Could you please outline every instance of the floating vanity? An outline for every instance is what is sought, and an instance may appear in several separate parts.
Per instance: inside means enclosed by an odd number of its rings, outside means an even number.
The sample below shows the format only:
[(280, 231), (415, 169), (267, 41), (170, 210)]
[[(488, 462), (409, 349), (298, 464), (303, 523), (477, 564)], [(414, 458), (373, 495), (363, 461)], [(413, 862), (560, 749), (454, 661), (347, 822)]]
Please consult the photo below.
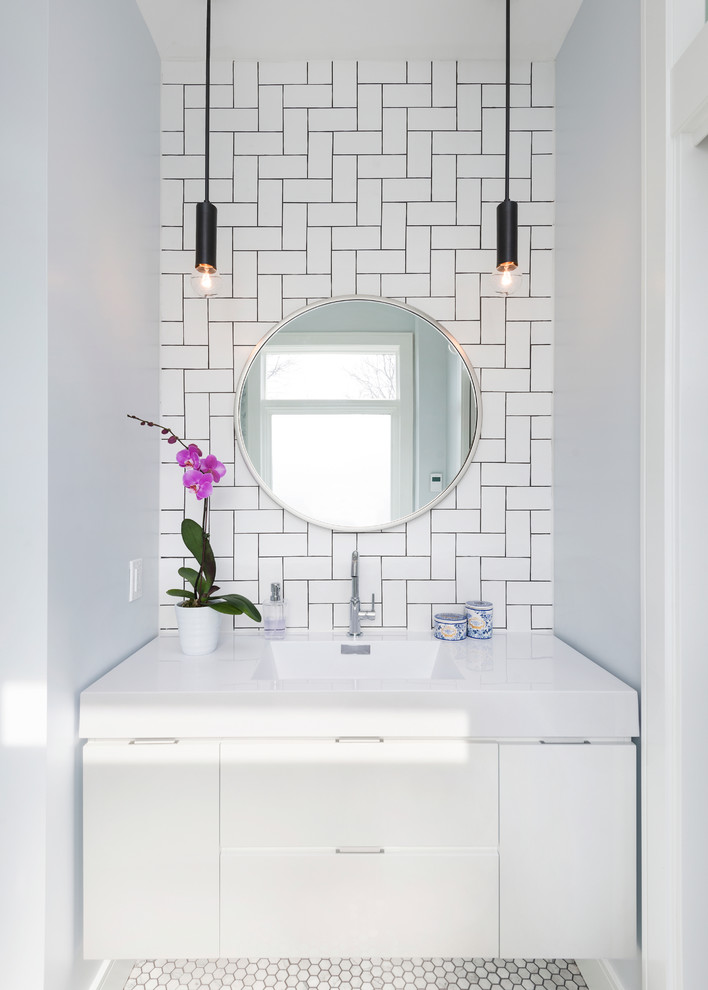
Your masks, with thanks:
[(495, 634), (491, 641), (439, 642), (429, 634), (369, 634), (354, 643), (343, 635), (293, 635), (272, 643), (256, 635), (234, 634), (209, 658), (184, 659), (175, 636), (158, 637), (82, 693), (80, 721), (84, 747), (84, 953), (87, 958), (178, 957), (620, 957), (633, 954), (635, 941), (636, 752), (631, 739), (639, 734), (637, 693), (550, 634)]

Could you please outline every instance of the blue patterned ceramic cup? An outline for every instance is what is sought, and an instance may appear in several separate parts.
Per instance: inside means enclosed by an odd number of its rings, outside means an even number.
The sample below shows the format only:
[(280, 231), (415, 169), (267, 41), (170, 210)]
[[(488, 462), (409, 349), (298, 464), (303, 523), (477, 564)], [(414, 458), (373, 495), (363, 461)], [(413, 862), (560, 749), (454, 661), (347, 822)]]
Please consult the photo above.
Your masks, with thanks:
[(492, 603), (484, 601), (467, 601), (465, 604), (466, 608), (467, 622), (467, 635), (471, 638), (481, 640), (491, 639), (493, 628), (493, 607)]
[(434, 615), (434, 638), (447, 641), (461, 641), (465, 639), (467, 635), (467, 616), (459, 613), (438, 613)]

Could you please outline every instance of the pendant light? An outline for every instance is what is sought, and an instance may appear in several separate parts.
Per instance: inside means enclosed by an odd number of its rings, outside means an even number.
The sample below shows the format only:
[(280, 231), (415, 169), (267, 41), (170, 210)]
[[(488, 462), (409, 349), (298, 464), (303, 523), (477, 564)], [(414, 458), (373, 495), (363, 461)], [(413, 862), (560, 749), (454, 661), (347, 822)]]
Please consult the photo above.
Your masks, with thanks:
[(504, 201), (497, 206), (497, 254), (495, 274), (495, 292), (504, 295), (508, 295), (514, 292), (520, 280), (520, 273), (518, 269), (518, 204), (509, 198), (510, 172), (510, 0), (506, 0), (506, 76), (505, 81), (506, 109), (505, 180), (505, 190)]
[(206, 35), (205, 116), (205, 143), (204, 158), (205, 164), (204, 201), (196, 204), (196, 246), (195, 269), (191, 276), (191, 283), (198, 296), (209, 297), (217, 294), (220, 280), (216, 262), (217, 248), (217, 209), (209, 200), (209, 161), (210, 139), (210, 59), (211, 37), (211, 0), (206, 0)]

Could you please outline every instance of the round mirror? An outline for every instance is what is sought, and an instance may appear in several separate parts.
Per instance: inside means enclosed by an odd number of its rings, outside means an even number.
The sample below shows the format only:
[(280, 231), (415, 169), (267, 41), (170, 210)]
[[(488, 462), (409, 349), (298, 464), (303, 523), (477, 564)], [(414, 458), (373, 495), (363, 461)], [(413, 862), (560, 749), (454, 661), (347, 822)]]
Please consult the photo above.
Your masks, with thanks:
[(424, 314), (397, 302), (361, 296), (328, 300), (299, 311), (272, 329), (255, 348), (242, 374), (236, 396), (236, 433), (247, 464), (259, 483), (279, 503), (298, 516), (328, 528), (347, 531), (380, 529), (400, 523), (430, 508), (458, 481), (474, 454), (481, 426), (479, 383), (465, 354), (446, 330)]

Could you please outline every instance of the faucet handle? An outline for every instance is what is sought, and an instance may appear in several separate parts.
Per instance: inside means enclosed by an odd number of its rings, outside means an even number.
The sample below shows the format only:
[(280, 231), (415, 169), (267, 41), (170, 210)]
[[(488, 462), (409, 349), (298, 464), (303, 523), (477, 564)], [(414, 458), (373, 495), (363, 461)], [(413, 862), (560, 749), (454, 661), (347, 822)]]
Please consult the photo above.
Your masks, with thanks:
[(372, 619), (376, 618), (375, 605), (375, 596), (372, 592), (371, 601), (371, 606), (370, 610), (364, 609), (360, 609), (359, 614), (359, 618)]

